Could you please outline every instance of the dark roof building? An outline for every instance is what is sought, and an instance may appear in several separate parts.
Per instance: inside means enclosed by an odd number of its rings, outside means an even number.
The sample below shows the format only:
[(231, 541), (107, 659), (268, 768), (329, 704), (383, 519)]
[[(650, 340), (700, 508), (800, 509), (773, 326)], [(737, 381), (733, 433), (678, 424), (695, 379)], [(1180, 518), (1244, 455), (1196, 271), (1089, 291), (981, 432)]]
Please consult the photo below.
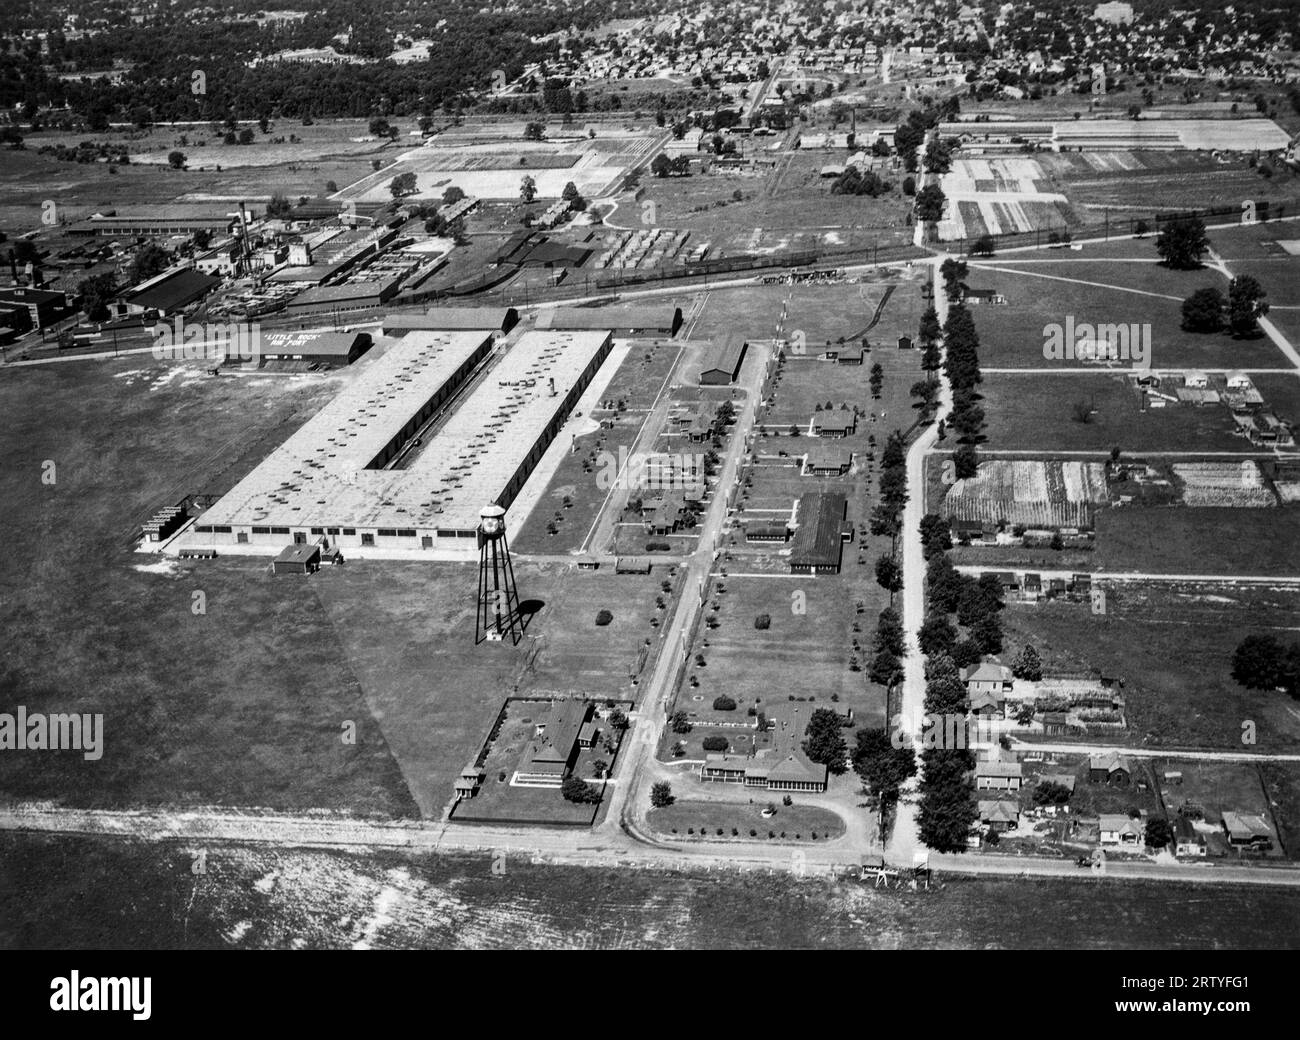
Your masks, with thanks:
[(516, 780), (559, 784), (570, 772), (579, 750), (579, 739), (591, 714), (592, 704), (585, 700), (573, 699), (553, 702), (545, 721), (538, 726), (539, 732), (530, 743), (516, 774)]
[(748, 345), (743, 338), (733, 335), (729, 335), (711, 345), (706, 351), (700, 368), (699, 381), (700, 385), (727, 385), (733, 383), (738, 379)]
[(319, 569), (320, 553), (320, 545), (314, 544), (297, 543), (286, 546), (273, 561), (272, 569), (274, 574), (310, 574)]
[(421, 314), (397, 314), (386, 317), (382, 326), (382, 333), (387, 336), (401, 335), (412, 330), (461, 331), (485, 330), (508, 332), (517, 324), (519, 317), (517, 309), (510, 307), (503, 308), (481, 307), (438, 307)]
[(793, 540), (789, 564), (791, 573), (840, 573), (843, 541), (852, 538), (852, 526), (846, 523), (847, 503), (846, 495), (839, 493), (809, 493), (800, 497), (798, 505), (798, 526)]
[(143, 283), (123, 296), (122, 301), (128, 312), (137, 313), (156, 311), (162, 315), (172, 314), (203, 298), (222, 282), (220, 277), (208, 275), (190, 268), (183, 268), (164, 273)]
[(370, 334), (362, 332), (274, 332), (261, 334), (262, 357), (266, 360), (297, 360), (334, 367), (346, 366), (359, 358), (371, 345)]
[(64, 292), (22, 286), (0, 287), (0, 326), (15, 329), (20, 332), (42, 328), (61, 319), (72, 311)]
[(651, 334), (674, 336), (683, 324), (681, 308), (646, 307), (559, 307), (542, 309), (538, 313), (535, 327), (540, 330), (612, 330), (616, 336), (629, 336)]

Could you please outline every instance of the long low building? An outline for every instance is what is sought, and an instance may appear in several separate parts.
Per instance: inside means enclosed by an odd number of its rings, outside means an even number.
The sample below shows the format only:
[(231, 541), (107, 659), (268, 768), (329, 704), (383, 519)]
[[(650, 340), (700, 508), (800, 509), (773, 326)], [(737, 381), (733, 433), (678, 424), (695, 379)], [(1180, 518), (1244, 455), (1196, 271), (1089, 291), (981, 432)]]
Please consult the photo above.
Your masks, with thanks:
[(569, 307), (546, 308), (539, 310), (536, 320), (537, 330), (609, 330), (620, 337), (652, 335), (675, 336), (683, 324), (682, 310), (677, 307), (640, 306), (599, 308)]
[[(325, 540), (332, 546), (419, 549), (460, 543), (472, 551), (480, 510), (489, 502), (509, 507), (613, 345), (610, 332), (526, 333), (419, 446), (413, 439), (465, 384), (488, 354), (494, 337), (488, 332), (414, 330), (387, 344), (386, 354), (369, 362), (359, 376), (250, 474), (199, 518), (191, 542), (218, 546), (267, 545)], [(399, 457), (402, 468), (390, 468)]]
[(852, 538), (853, 526), (846, 521), (847, 501), (845, 494), (811, 492), (800, 497), (797, 510), (798, 525), (791, 548), (789, 563), (791, 573), (820, 574), (838, 574), (841, 568), (843, 543)]
[(387, 336), (399, 336), (414, 330), (433, 330), (444, 331), (467, 330), (487, 330), (509, 332), (519, 320), (518, 310), (512, 307), (497, 308), (487, 307), (438, 307), (421, 314), (397, 314), (388, 316), (382, 323), (382, 333)]

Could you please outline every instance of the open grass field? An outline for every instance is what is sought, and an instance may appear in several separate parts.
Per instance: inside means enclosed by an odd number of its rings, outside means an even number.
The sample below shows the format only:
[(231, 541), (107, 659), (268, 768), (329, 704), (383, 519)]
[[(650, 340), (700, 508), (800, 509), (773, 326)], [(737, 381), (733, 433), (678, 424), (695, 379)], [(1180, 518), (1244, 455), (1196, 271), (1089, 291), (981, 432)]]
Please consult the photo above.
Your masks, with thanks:
[[(616, 575), (610, 570), (583, 573), (563, 564), (514, 564), (521, 605), (533, 614), (521, 643), (474, 643), (475, 566), (455, 564), (410, 565), (370, 561), (349, 563), (339, 581), (319, 585), (319, 593), (371, 711), (382, 728), (423, 815), (437, 817), (451, 797), (454, 779), (485, 738), (505, 696), (537, 694), (635, 699), (634, 677), (651, 670), (660, 641), (650, 622), (661, 576)], [(606, 627), (594, 625), (600, 609), (610, 609), (614, 620)]]
[(777, 811), (770, 818), (764, 818), (761, 813), (770, 802), (764, 796), (768, 792), (736, 789), (735, 795), (749, 797), (749, 802), (693, 801), (680, 799), (669, 806), (650, 810), (646, 819), (653, 831), (662, 835), (689, 838), (689, 831), (712, 840), (751, 840), (755, 837), (767, 840), (788, 841), (808, 842), (829, 840), (842, 836), (845, 830), (843, 822), (835, 812), (795, 800), (795, 804), (785, 807), (774, 794), (770, 801)]
[(855, 882), (773, 875), (553, 866), (508, 857), (504, 874), (492, 872), (492, 856), (361, 856), (340, 852), (214, 846), (208, 850), (208, 872), (197, 879), (190, 873), (191, 855), (183, 846), (0, 834), (0, 874), (12, 881), (0, 887), (0, 945), (9, 948), (88, 949), (311, 948), (625, 948), (794, 949), (1005, 948), (1292, 949), (1300, 947), (1300, 893), (1284, 888), (1182, 886), (1166, 882), (1130, 883), (1111, 880), (940, 880), (928, 891), (880, 890)]
[(1084, 603), (1009, 604), (1001, 616), (1006, 638), (1002, 658), (1010, 661), (1026, 643), (1033, 644), (1043, 658), (1045, 673), (1093, 670), (1123, 678), (1129, 727), (1126, 740), (1136, 745), (1241, 749), (1242, 721), (1252, 720), (1257, 726), (1257, 744), (1247, 750), (1292, 753), (1300, 746), (1300, 715), (1285, 694), (1243, 690), (1230, 676), (1232, 652), (1246, 633), (1268, 633), (1291, 640), (1300, 599), (1294, 591), (1259, 589), (1201, 589), (1126, 584), (1108, 589), (1105, 615), (1093, 615)]
[[(1174, 405), (1142, 412), (1140, 394), (1132, 381), (1122, 374), (985, 374), (980, 390), (987, 418), (987, 449), (1031, 451), (1085, 451), (1106, 452), (1118, 445), (1130, 457), (1146, 451), (1253, 452), (1253, 445), (1233, 431), (1231, 414), (1224, 405)], [(1072, 415), (1075, 405), (1091, 408), (1089, 421), (1081, 422)]]
[(1300, 575), (1300, 546), (1291, 535), (1300, 523), (1300, 507), (1292, 505), (1279, 508), (1187, 507), (1129, 507), (1098, 511), (1096, 549), (1093, 555), (1095, 569), (1110, 571), (1260, 575)]
[[(366, 711), (362, 691), (312, 584), (269, 577), (264, 560), (233, 558), (180, 567), (126, 551), (127, 538), (154, 510), (221, 479), (228, 484), (252, 466), (247, 447), (288, 437), (336, 388), (333, 378), (209, 378), (196, 366), (165, 366), (134, 359), (6, 371), (0, 385), (4, 565), (0, 568), (0, 622), (7, 636), (0, 674), (4, 710), (103, 712), (105, 751), (100, 762), (86, 762), (77, 752), (2, 756), (0, 787), (6, 797), (99, 806), (150, 804), (230, 804), (292, 809), (317, 807), (406, 816), (416, 809), (381, 733)], [(339, 731), (347, 719), (357, 723), (357, 743), (345, 746)], [(40, 481), (45, 459), (56, 465), (54, 485)]]
[[(1228, 334), (1201, 334), (1182, 331), (1181, 302), (1198, 288), (1214, 287), (1226, 292), (1226, 282), (1216, 271), (1174, 272), (1146, 260), (1127, 262), (1085, 260), (1045, 259), (1036, 253), (1031, 259), (990, 260), (973, 263), (966, 283), (973, 289), (995, 289), (1007, 298), (1007, 304), (971, 308), (980, 340), (980, 357), (983, 367), (1052, 369), (1095, 366), (1104, 371), (1105, 363), (1044, 358), (1046, 326), (1054, 324), (1064, 327), (1071, 316), (1076, 324), (1150, 324), (1150, 367), (1158, 369), (1184, 368), (1213, 369), (1280, 367), (1286, 360), (1268, 338), (1236, 339)], [(1134, 367), (1127, 361), (1109, 363), (1118, 370)]]

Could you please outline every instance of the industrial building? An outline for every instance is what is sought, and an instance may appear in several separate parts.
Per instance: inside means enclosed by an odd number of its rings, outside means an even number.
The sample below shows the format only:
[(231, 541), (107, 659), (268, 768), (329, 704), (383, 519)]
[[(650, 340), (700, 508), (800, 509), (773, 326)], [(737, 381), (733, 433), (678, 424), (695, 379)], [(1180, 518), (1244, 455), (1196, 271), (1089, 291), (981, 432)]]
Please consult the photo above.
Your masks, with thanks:
[(467, 330), (485, 330), (509, 332), (519, 320), (518, 310), (512, 307), (499, 308), (485, 307), (440, 307), (421, 314), (399, 314), (387, 316), (381, 325), (384, 336), (399, 336), (412, 330), (433, 330), (444, 331)]
[(680, 330), (683, 320), (681, 308), (644, 306), (631, 308), (601, 308), (561, 307), (540, 309), (535, 325), (538, 330), (609, 330), (617, 337), (654, 335), (673, 336)]
[[(156, 207), (147, 215), (118, 215), (115, 210), (94, 214), (84, 222), (68, 228), (67, 234), (77, 236), (151, 237), (190, 235), (202, 230), (215, 234), (229, 233), (238, 223), (238, 218), (231, 214), (199, 213), (184, 208)], [(254, 215), (250, 209), (249, 219)]]
[(60, 320), (74, 311), (65, 292), (22, 286), (0, 287), (0, 328), (13, 329), (18, 332), (43, 328)]
[(700, 368), (699, 381), (700, 385), (730, 385), (738, 379), (748, 345), (746, 341), (736, 336), (728, 336), (712, 344), (706, 352)]
[(327, 542), (330, 546), (411, 549), (457, 546), (473, 553), (480, 511), (485, 503), (510, 505), (613, 345), (610, 332), (527, 333), (473, 388), (430, 435), (423, 429), (460, 390), (488, 355), (493, 339), (491, 332), (414, 330), (386, 344), (387, 351), (241, 482), (199, 518), (192, 541), (221, 546)]
[(220, 277), (206, 274), (191, 268), (181, 268), (165, 272), (140, 284), (122, 297), (120, 303), (120, 312), (128, 314), (142, 314), (155, 311), (164, 316), (175, 314), (205, 297), (222, 282)]
[(312, 364), (330, 367), (341, 367), (351, 364), (371, 347), (371, 336), (366, 332), (273, 332), (260, 334), (261, 356), (268, 361), (301, 361)]

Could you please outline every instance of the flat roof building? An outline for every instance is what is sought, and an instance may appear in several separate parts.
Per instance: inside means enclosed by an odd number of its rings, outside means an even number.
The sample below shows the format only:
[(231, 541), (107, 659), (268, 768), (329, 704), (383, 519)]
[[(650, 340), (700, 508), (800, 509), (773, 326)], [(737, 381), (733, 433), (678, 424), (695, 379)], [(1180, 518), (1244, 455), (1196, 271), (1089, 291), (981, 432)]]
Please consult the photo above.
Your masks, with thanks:
[[(358, 377), (206, 513), (195, 527), (195, 541), (216, 545), (260, 544), (328, 538), (330, 545), (414, 549), (459, 544), (471, 552), (483, 504), (510, 505), (613, 345), (609, 332), (526, 333), (411, 455), (416, 435), (447, 404), (486, 357), (492, 342), (492, 333), (414, 330), (388, 344), (386, 352), (368, 363)], [(388, 468), (400, 457), (402, 468)]]

